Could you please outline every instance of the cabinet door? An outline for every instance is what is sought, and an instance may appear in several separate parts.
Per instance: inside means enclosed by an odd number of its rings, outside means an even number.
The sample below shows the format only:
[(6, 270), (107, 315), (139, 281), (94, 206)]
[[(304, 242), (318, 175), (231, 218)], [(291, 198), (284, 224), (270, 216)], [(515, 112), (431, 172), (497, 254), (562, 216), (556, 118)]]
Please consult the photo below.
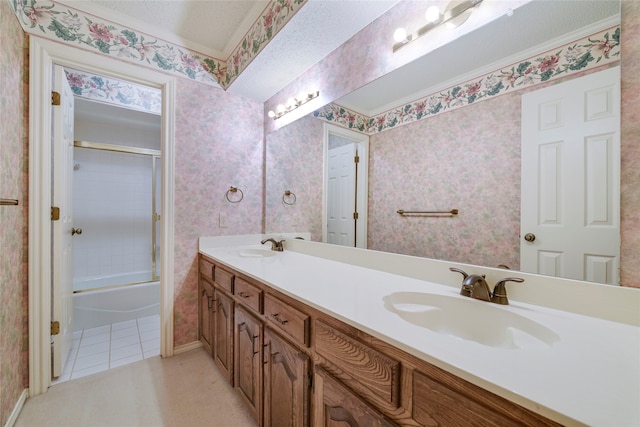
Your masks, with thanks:
[(213, 312), (215, 303), (214, 298), (214, 288), (212, 284), (201, 278), (199, 280), (199, 337), (204, 347), (210, 355), (212, 354), (213, 346), (212, 348), (213, 330), (212, 326), (213, 318)]
[(236, 304), (234, 316), (235, 331), (234, 372), (234, 380), (236, 388), (247, 405), (258, 424), (262, 426), (262, 366), (263, 324), (240, 306)]
[(264, 371), (264, 427), (306, 427), (309, 423), (309, 392), (310, 388), (309, 373), (310, 360), (308, 356), (301, 352), (267, 328), (265, 332)]
[(215, 309), (213, 315), (213, 355), (215, 362), (230, 383), (233, 384), (233, 308), (234, 304), (231, 297), (216, 289), (215, 294)]
[(342, 385), (321, 367), (316, 366), (314, 379), (315, 383), (314, 388), (314, 426), (319, 427), (392, 427), (398, 426)]

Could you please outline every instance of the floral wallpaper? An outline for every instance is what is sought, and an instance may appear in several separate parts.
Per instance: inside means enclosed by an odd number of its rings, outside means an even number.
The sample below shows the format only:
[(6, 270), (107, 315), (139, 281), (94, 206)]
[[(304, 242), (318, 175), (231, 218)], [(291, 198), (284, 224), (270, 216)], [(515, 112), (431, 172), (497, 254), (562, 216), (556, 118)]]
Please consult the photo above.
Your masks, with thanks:
[[(322, 240), (322, 213), (323, 159), (323, 122), (307, 115), (277, 132), (269, 133), (266, 138), (266, 160), (269, 175), (266, 181), (265, 220), (265, 233), (307, 231), (311, 232), (311, 238), (318, 241)], [(283, 196), (287, 189), (296, 195), (295, 203), (291, 205), (283, 203)], [(288, 198), (284, 198), (287, 203), (293, 202)]]
[[(504, 264), (514, 269), (519, 269), (520, 192), (520, 93), (515, 93), (464, 109), (458, 109), (417, 122), (372, 135), (370, 139), (368, 244), (370, 249), (476, 264), (494, 266)], [(397, 209), (412, 210), (460, 210), (456, 217), (413, 217), (397, 215)]]
[(0, 198), (17, 199), (19, 204), (15, 206), (0, 206), (0, 313), (0, 426), (5, 424), (21, 394), (28, 384), (28, 360), (27, 333), (28, 329), (27, 298), (27, 226), (28, 220), (27, 157), (28, 135), (28, 43), (7, 1), (0, 1), (0, 25), (1, 31), (0, 68), (1, 93), (0, 112), (1, 122), (0, 133)]
[(119, 107), (132, 109), (157, 114), (161, 113), (162, 94), (160, 90), (132, 83), (69, 68), (65, 68), (66, 77), (75, 96), (112, 104)]
[(227, 59), (222, 59), (211, 57), (140, 32), (55, 2), (36, 0), (12, 0), (14, 10), (24, 29), (27, 33), (107, 55), (154, 69), (171, 73), (186, 78), (208, 84), (212, 84), (227, 88), (296, 13), (307, 0), (271, 0), (260, 17)]
[(621, 104), (621, 264), (621, 283), (626, 286), (640, 287), (640, 208), (640, 158), (640, 92), (640, 73), (636, 72), (640, 64), (640, 2), (625, 0), (622, 3), (622, 32), (621, 85), (622, 89)]
[[(192, 343), (198, 339), (197, 268), (198, 240), (200, 236), (210, 236), (261, 233), (262, 221), (263, 168), (263, 125), (262, 104), (187, 79), (178, 79), (176, 90), (175, 193), (174, 254), (175, 306), (174, 337), (176, 346)], [(233, 185), (243, 191), (244, 197), (241, 202), (233, 204), (226, 201), (225, 193)], [(219, 214), (227, 215), (227, 228), (220, 227)]]
[(468, 82), (450, 87), (408, 104), (399, 106), (376, 116), (370, 118), (335, 104), (329, 104), (314, 112), (314, 116), (339, 125), (365, 133), (372, 134), (482, 101), (516, 90), (541, 84), (564, 76), (607, 64), (619, 61), (620, 51), (620, 26), (616, 26), (555, 49), (479, 77)]

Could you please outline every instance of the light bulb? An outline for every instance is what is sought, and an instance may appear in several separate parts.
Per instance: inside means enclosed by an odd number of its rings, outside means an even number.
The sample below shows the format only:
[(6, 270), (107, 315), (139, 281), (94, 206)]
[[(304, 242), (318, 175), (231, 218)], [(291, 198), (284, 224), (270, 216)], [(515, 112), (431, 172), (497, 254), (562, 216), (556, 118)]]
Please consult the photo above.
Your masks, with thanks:
[(277, 112), (279, 113), (283, 113), (285, 110), (285, 106), (283, 104), (279, 104), (276, 109)]
[(270, 118), (274, 118), (275, 116), (275, 112), (271, 110), (271, 111), (268, 112), (268, 117)]
[(407, 40), (407, 33), (405, 29), (403, 28), (399, 28), (395, 30), (394, 35), (394, 40), (397, 42), (403, 42)]
[(440, 18), (440, 11), (438, 7), (438, 6), (433, 5), (435, 6), (430, 6), (427, 10), (425, 14), (425, 17), (428, 22), (437, 22)]

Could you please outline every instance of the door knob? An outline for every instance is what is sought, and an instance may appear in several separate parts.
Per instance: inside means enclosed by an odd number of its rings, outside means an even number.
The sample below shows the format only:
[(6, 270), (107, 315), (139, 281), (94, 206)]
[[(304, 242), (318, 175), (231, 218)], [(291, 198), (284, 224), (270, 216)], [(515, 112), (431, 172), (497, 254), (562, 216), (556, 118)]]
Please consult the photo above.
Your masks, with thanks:
[(532, 233), (527, 233), (526, 235), (525, 233), (524, 240), (526, 240), (528, 242), (533, 242), (536, 238), (536, 236)]
[(82, 229), (80, 228), (72, 228), (71, 235), (72, 233), (72, 236), (76, 234), (80, 235), (81, 233), (82, 235)]

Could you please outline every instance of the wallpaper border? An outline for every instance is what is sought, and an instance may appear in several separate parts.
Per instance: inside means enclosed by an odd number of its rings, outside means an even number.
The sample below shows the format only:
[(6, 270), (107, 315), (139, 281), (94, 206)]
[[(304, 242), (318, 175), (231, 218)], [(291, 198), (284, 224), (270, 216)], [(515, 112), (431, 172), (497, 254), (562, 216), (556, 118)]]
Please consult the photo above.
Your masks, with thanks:
[(55, 2), (35, 0), (12, 0), (13, 9), (25, 32), (31, 35), (42, 37), (130, 62), (193, 80), (227, 89), (231, 84), (308, 0), (270, 0), (262, 14), (227, 59), (220, 59), (197, 52), (186, 47), (173, 44), (155, 37)]
[(380, 114), (370, 117), (334, 103), (329, 104), (315, 111), (314, 116), (330, 123), (367, 134), (373, 134), (414, 122), (439, 114), (487, 100), (507, 93), (535, 86), (562, 77), (619, 61), (620, 53), (620, 24), (583, 38), (475, 78), (463, 83), (454, 85), (406, 104), (400, 105)]

